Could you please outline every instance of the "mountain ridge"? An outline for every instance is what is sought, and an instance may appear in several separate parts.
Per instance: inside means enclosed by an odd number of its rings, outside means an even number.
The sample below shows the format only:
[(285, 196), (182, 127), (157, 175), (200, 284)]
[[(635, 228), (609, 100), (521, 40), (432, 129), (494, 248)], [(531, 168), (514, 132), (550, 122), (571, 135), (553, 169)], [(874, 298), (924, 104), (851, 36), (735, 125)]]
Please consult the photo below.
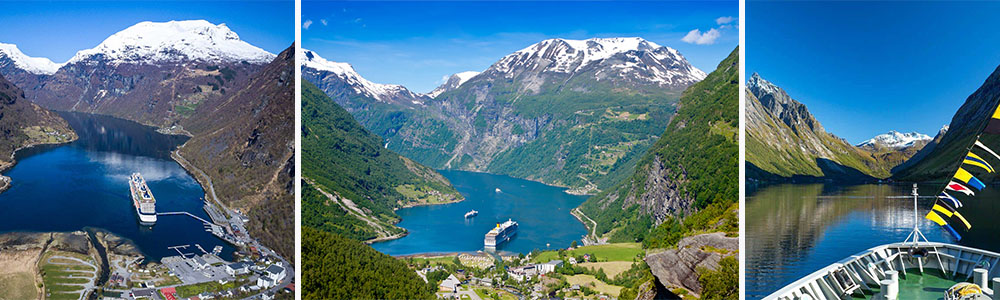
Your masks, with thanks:
[[(603, 46), (595, 40), (571, 41), (556, 39), (543, 41), (501, 58), (489, 68), (452, 89), (431, 97), (411, 93), (389, 100), (373, 98), (361, 87), (307, 65), (303, 67), (304, 78), (317, 86), (370, 130), (385, 138), (390, 149), (431, 167), (496, 173), (571, 188), (574, 193), (593, 193), (621, 179), (666, 125), (652, 120), (669, 118), (682, 89), (704, 77), (675, 50), (636, 38), (624, 38), (622, 43), (636, 48)], [(590, 52), (573, 49), (573, 42), (592, 48)], [(558, 67), (557, 60), (567, 63)]]

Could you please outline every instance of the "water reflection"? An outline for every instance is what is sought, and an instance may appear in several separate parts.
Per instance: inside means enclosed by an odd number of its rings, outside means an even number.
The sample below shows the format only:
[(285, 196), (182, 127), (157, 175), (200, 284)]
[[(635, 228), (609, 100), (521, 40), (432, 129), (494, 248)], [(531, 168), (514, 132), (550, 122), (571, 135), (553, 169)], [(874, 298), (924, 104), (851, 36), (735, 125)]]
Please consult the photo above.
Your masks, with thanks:
[(139, 226), (128, 192), (128, 175), (137, 171), (142, 173), (157, 199), (157, 212), (186, 211), (206, 219), (208, 215), (202, 210), (204, 192), (196, 181), (170, 157), (170, 151), (185, 141), (187, 137), (164, 135), (156, 132), (153, 128), (129, 121), (111, 117), (77, 113), (60, 113), (81, 138), (69, 144), (35, 147), (18, 153), (18, 163), (4, 174), (13, 178), (12, 188), (0, 194), (0, 232), (13, 231), (74, 231), (89, 227), (101, 228), (134, 241), (149, 260), (155, 261), (164, 256), (178, 254), (166, 247), (198, 244), (210, 251), (217, 245), (224, 247), (223, 258), (231, 258), (232, 247), (204, 230), (202, 222), (186, 216), (161, 216), (154, 227)]
[[(877, 245), (902, 241), (914, 228), (913, 198), (888, 198), (892, 196), (905, 196), (911, 193), (911, 185), (867, 185), (845, 186), (817, 184), (801, 185), (790, 184), (765, 187), (750, 194), (746, 201), (746, 259), (747, 299), (758, 299), (818, 269), (851, 255)], [(933, 199), (919, 199), (917, 225), (931, 241), (950, 242), (950, 238), (935, 225), (922, 218)], [(938, 185), (927, 185), (920, 190), (920, 194), (933, 194)]]

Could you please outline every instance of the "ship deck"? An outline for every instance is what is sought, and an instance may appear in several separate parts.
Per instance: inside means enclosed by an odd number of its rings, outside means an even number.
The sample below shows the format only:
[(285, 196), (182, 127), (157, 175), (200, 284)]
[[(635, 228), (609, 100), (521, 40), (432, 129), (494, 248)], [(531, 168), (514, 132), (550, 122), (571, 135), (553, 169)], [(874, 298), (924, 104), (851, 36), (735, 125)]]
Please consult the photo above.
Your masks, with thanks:
[[(977, 283), (982, 289), (983, 294), (989, 296), (993, 294), (993, 288), (1000, 286), (1000, 254), (985, 250), (947, 243), (922, 242), (918, 244), (908, 243), (897, 243), (878, 246), (856, 254), (823, 268), (792, 283), (765, 297), (766, 300), (787, 300), (804, 299), (827, 300), (851, 298), (860, 299), (873, 299), (880, 291), (880, 284), (889, 279), (889, 271), (897, 272), (898, 276), (898, 299), (943, 299), (945, 291), (960, 281)], [(927, 251), (924, 255), (918, 256), (911, 255), (911, 250)], [(980, 269), (982, 277), (974, 277), (974, 269)]]
[[(954, 280), (948, 278), (937, 270), (927, 270), (922, 274), (916, 269), (908, 269), (905, 275), (900, 275), (899, 288), (899, 299), (930, 300), (944, 299), (944, 292), (958, 282), (971, 282), (971, 280)], [(879, 286), (870, 286), (871, 291), (865, 291), (863, 296), (860, 294), (853, 294), (852, 299), (872, 299), (872, 296), (879, 292)], [(964, 279), (966, 276), (960, 276), (955, 279)]]

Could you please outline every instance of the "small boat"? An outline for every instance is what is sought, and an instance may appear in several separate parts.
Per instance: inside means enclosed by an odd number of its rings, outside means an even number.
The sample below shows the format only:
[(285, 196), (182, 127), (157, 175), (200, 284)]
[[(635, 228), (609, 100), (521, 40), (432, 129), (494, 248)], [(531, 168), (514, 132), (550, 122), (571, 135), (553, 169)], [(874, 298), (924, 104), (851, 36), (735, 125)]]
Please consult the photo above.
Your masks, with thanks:
[(502, 192), (501, 191), (501, 189), (497, 188), (495, 188), (495, 192), (498, 193)]
[(467, 212), (464, 217), (467, 218), (469, 218), (474, 217), (478, 215), (478, 211), (474, 210), (470, 210), (472, 211)]

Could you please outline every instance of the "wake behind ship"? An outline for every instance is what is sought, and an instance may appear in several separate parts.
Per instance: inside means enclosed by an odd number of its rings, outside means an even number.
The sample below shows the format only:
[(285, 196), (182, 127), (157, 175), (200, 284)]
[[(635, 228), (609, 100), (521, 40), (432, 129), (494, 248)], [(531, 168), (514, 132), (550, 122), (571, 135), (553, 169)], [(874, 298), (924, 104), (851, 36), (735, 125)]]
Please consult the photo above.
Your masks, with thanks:
[(155, 199), (141, 174), (137, 172), (132, 174), (129, 181), (131, 196), (140, 224), (145, 225), (154, 225), (157, 220), (155, 206)]
[(509, 219), (506, 222), (497, 224), (497, 226), (489, 231), (485, 236), (484, 243), (487, 248), (494, 248), (503, 243), (508, 241), (517, 233), (518, 227), (518, 223)]

